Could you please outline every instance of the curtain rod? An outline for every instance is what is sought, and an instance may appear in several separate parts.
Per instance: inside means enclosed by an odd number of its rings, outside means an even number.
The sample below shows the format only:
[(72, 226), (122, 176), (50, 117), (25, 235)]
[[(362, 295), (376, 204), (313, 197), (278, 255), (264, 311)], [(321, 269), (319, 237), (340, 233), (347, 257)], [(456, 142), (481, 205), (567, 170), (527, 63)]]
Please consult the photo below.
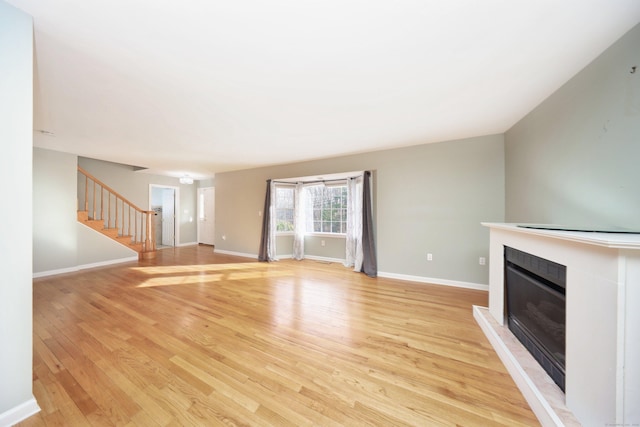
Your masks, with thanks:
[(317, 183), (339, 182), (345, 182), (349, 179), (357, 178), (355, 177), (347, 177), (341, 179), (321, 180), (299, 181), (279, 181), (275, 180), (271, 181), (274, 183), (285, 184), (289, 184), (294, 185), (300, 183), (304, 184)]
[(359, 177), (363, 175), (355, 175), (357, 176), (352, 176), (338, 179), (320, 180), (297, 181), (284, 181), (272, 180), (268, 180), (266, 181), (271, 181), (274, 183), (286, 184), (290, 184), (294, 185), (300, 183), (304, 184), (315, 183), (339, 182), (345, 182), (350, 179), (354, 179)]

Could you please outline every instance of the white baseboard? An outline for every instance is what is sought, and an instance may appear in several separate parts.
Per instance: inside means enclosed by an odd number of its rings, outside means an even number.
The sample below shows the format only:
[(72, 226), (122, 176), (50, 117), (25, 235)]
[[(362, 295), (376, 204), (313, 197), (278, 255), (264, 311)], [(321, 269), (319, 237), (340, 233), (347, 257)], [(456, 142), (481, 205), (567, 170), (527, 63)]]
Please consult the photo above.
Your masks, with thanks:
[(71, 268), (66, 268), (46, 271), (33, 273), (33, 279), (37, 278), (44, 277), (61, 274), (76, 272), (79, 270), (78, 267), (69, 267)]
[[(347, 260), (343, 259), (342, 259), (326, 257), (311, 255), (305, 255), (303, 259), (317, 261), (332, 263), (338, 263), (343, 264)], [(291, 254), (285, 254), (281, 255), (278, 255), (275, 260), (294, 259), (293, 255)]]
[(36, 401), (33, 397), (25, 402), (0, 414), (0, 426), (11, 426), (16, 424), (39, 412), (41, 410)]
[[(490, 290), (488, 285), (469, 282), (457, 281), (435, 278), (431, 278), (425, 277), (383, 272), (378, 272), (379, 277), (395, 279), (399, 280), (441, 285), (486, 291)], [(332, 258), (309, 255), (305, 255), (305, 259), (319, 261), (344, 264), (345, 260), (344, 259)], [(214, 248), (214, 252), (222, 254), (237, 256), (256, 259), (259, 257), (255, 254), (241, 253)], [(292, 255), (287, 254), (277, 256), (277, 259), (292, 259)]]
[(198, 242), (187, 242), (185, 243), (180, 243), (176, 245), (177, 247), (190, 246), (198, 245)]
[(317, 261), (333, 263), (337, 263), (344, 264), (346, 260), (344, 259), (333, 258), (317, 256), (309, 255), (305, 255), (305, 259), (307, 259)]
[(87, 269), (106, 266), (128, 262), (138, 262), (138, 256), (134, 256), (132, 257), (128, 257), (94, 263), (87, 264), (66, 268), (33, 273), (33, 278), (38, 278), (61, 274), (75, 272), (82, 270)]
[(93, 268), (106, 266), (128, 262), (138, 262), (138, 256), (132, 256), (134, 257), (129, 257), (111, 260), (94, 263), (86, 264), (78, 266), (78, 270), (81, 270)]
[(247, 258), (251, 258), (257, 260), (259, 255), (255, 254), (242, 253), (238, 252), (230, 251), (214, 248), (214, 252), (216, 253), (228, 255), (237, 256)]
[(489, 290), (489, 285), (480, 284), (469, 282), (457, 281), (437, 278), (433, 278), (401, 274), (384, 272), (378, 272), (378, 277), (388, 278), (415, 282), (432, 284), (448, 286), (471, 289), (487, 291)]

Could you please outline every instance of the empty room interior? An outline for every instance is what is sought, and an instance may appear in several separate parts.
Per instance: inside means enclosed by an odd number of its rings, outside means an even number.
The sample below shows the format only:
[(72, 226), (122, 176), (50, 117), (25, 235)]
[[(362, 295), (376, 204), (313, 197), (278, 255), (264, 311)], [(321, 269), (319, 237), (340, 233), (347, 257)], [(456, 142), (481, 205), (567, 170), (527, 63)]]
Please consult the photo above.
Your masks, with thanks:
[(640, 4), (637, 0), (541, 1), (259, 1), (111, 2), (0, 0), (0, 184), (6, 192), (0, 262), (0, 426), (174, 426), (178, 425), (325, 426), (571, 426), (640, 425), (640, 79)]

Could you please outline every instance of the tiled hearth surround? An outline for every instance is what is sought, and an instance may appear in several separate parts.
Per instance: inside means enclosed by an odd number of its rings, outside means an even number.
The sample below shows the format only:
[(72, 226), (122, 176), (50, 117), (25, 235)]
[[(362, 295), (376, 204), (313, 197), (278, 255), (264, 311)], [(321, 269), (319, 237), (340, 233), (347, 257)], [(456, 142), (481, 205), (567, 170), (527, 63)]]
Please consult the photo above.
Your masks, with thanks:
[[(484, 223), (491, 230), (490, 249), (489, 308), (474, 307), (475, 317), (543, 425), (574, 425), (595, 426), (640, 424), (640, 234), (620, 234), (539, 230), (518, 227), (514, 224)], [(507, 328), (504, 316), (504, 246), (509, 246), (567, 266), (566, 353), (566, 395), (559, 389)]]

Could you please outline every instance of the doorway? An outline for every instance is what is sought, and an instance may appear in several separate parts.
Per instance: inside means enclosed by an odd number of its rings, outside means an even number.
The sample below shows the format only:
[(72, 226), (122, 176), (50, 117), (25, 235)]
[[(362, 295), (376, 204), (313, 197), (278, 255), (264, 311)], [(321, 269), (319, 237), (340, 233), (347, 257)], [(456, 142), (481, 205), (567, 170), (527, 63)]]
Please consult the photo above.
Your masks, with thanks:
[(175, 247), (179, 238), (179, 234), (177, 213), (179, 212), (179, 187), (156, 185), (152, 184), (150, 187), (150, 209), (156, 213), (153, 235), (158, 249), (169, 247)]
[(215, 187), (206, 187), (204, 188), (198, 188), (198, 195), (197, 203), (198, 213), (198, 243), (214, 246), (215, 228), (215, 223), (214, 219), (215, 211)]

